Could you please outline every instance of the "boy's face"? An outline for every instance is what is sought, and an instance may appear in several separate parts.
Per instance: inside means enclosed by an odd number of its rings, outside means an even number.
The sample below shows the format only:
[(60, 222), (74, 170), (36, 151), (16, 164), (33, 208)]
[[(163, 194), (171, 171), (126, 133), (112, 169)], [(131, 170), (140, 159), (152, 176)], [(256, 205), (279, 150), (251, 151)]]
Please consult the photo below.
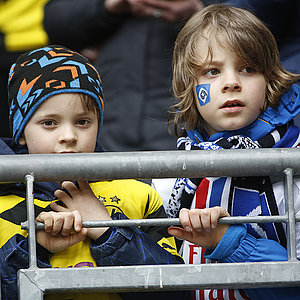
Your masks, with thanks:
[(30, 154), (45, 154), (68, 153), (89, 153), (94, 151), (99, 127), (97, 116), (95, 112), (85, 110), (82, 104), (79, 94), (73, 93), (63, 93), (51, 97), (41, 104), (39, 108), (35, 112), (25, 127), (23, 135), (19, 140), (20, 145), (27, 145)]
[[(222, 47), (216, 40), (211, 41), (212, 51), (212, 60), (210, 64), (206, 64), (199, 72), (198, 79), (198, 85), (195, 91), (196, 102), (198, 110), (205, 122), (205, 128), (209, 136), (221, 131), (228, 131), (240, 129), (249, 125), (256, 120), (263, 109), (265, 101), (266, 85), (266, 81), (262, 73), (255, 70), (253, 66), (248, 65), (241, 61), (230, 51), (229, 47)], [(199, 59), (200, 62), (207, 57), (208, 52), (207, 41), (201, 40), (198, 47)]]

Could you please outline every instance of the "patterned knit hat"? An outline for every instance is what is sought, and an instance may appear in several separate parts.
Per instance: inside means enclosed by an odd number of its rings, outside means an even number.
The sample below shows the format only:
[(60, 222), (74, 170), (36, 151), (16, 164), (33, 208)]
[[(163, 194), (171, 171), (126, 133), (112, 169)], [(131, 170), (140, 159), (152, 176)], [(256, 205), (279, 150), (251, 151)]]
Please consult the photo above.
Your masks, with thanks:
[(97, 71), (85, 57), (64, 47), (55, 45), (38, 49), (24, 54), (20, 56), (10, 69), (8, 85), (9, 114), (9, 120), (14, 139), (17, 144), (26, 124), (39, 106), (51, 96), (62, 93), (82, 93), (90, 96), (95, 100), (99, 108), (100, 113), (99, 122), (99, 133), (103, 119), (103, 93), (101, 80)]

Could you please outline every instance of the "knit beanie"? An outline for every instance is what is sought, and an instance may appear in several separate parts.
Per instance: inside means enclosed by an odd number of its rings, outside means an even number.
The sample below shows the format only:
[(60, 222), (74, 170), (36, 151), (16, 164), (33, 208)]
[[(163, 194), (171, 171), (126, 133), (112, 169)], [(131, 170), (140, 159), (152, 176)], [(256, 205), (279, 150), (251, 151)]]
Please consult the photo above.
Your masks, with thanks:
[(12, 66), (9, 73), (8, 90), (9, 112), (9, 120), (14, 140), (17, 144), (26, 124), (37, 109), (42, 103), (50, 97), (62, 93), (82, 93), (90, 96), (95, 100), (99, 108), (100, 113), (99, 120), (99, 134), (103, 119), (103, 110), (104, 106), (102, 85), (101, 80), (97, 71), (86, 58), (75, 52), (62, 46), (53, 45), (38, 49), (22, 54)]

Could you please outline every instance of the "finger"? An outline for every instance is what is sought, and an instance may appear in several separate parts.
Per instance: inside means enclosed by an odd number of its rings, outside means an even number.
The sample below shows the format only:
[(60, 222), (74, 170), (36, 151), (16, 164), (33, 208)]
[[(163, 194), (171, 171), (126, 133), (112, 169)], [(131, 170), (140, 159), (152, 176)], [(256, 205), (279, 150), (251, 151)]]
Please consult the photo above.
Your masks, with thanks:
[(54, 223), (54, 219), (52, 215), (52, 214), (49, 213), (49, 217), (48, 215), (45, 219), (44, 217), (44, 223), (45, 229), (44, 227), (45, 232), (46, 232), (50, 233), (53, 229)]
[(230, 215), (227, 210), (223, 207), (219, 207), (220, 211), (220, 217), (230, 217)]
[(211, 212), (211, 228), (214, 229), (216, 228), (218, 220), (220, 217), (220, 209), (218, 207), (214, 207)]
[(40, 222), (44, 222), (45, 214), (48, 214), (46, 212), (42, 212), (36, 217), (36, 221)]
[(167, 0), (143, 0), (144, 4), (148, 5), (154, 8), (163, 10), (167, 10), (173, 5), (174, 5), (171, 1)]
[(85, 239), (87, 235), (88, 231), (88, 229), (86, 228), (82, 228), (77, 234), (77, 238), (81, 241)]
[(226, 217), (230, 216), (226, 209), (222, 207), (214, 207), (211, 212), (211, 225), (213, 229), (216, 228), (218, 220), (222, 217)]
[(186, 240), (190, 241), (192, 238), (192, 234), (191, 232), (187, 232), (185, 229), (178, 227), (169, 227), (168, 229), (168, 233), (173, 236), (180, 239), (185, 240)]
[(201, 210), (201, 223), (204, 230), (209, 231), (211, 230), (211, 209), (207, 208)]
[(147, 17), (151, 17), (153, 15), (154, 9), (150, 7), (144, 5), (138, 4), (134, 4), (136, 5), (131, 5), (131, 13), (136, 16), (140, 18)]
[(78, 184), (81, 191), (86, 190), (91, 190), (90, 186), (88, 182), (89, 181), (78, 181)]
[(59, 189), (54, 192), (54, 196), (63, 201), (65, 199), (71, 198), (70, 195), (69, 195), (65, 192)]
[(60, 233), (62, 236), (66, 236), (70, 235), (71, 230), (73, 229), (74, 215), (73, 213), (64, 213), (62, 227)]
[(41, 212), (36, 219), (39, 223), (40, 222), (44, 223), (45, 228), (44, 230), (49, 233), (50, 232), (52, 231), (54, 221), (53, 216), (51, 212)]
[(175, 236), (176, 238), (183, 239), (187, 239), (186, 236), (191, 234), (191, 233), (186, 231), (185, 229), (179, 227), (173, 226), (168, 228), (168, 233), (171, 235)]
[(69, 246), (75, 245), (77, 243), (84, 240), (86, 238), (88, 230), (86, 229), (88, 228), (83, 228), (80, 232), (76, 232), (76, 233), (70, 235), (69, 240)]
[(54, 192), (54, 196), (61, 200), (67, 208), (68, 206), (69, 208), (70, 202), (71, 200), (72, 202), (72, 197), (68, 194), (65, 192), (61, 190), (57, 190)]
[(74, 210), (76, 211), (73, 211), (74, 219), (74, 228), (76, 232), (80, 232), (82, 228), (82, 217), (79, 211), (78, 210)]
[(196, 230), (197, 232), (201, 232), (203, 230), (203, 226), (201, 222), (201, 210), (199, 209), (191, 209), (189, 212), (189, 216), (191, 224), (192, 229)]
[(64, 181), (61, 186), (71, 195), (71, 197), (77, 193), (78, 193), (79, 190), (73, 182), (69, 181)]
[(50, 205), (51, 209), (55, 211), (56, 212), (65, 212), (69, 210), (64, 207), (60, 205), (59, 205), (55, 202), (51, 202)]
[(180, 210), (179, 215), (180, 221), (182, 226), (187, 232), (191, 232), (192, 231), (192, 227), (189, 216), (189, 210), (185, 208), (184, 208)]
[(51, 233), (53, 236), (57, 235), (61, 230), (63, 226), (64, 219), (62, 215), (61, 214), (63, 213), (55, 213), (55, 215), (53, 215), (54, 219), (53, 225)]
[(222, 214), (222, 210), (221, 207), (214, 207), (213, 209), (212, 207), (211, 214), (211, 226), (214, 230), (215, 227), (216, 229), (217, 223), (219, 219)]

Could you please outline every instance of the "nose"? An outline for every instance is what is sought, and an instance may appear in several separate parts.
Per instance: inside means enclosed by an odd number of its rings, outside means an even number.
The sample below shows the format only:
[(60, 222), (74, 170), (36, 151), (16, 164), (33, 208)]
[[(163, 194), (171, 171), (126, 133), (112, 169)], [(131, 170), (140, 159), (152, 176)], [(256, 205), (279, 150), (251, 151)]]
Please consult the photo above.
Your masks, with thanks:
[(231, 73), (226, 75), (222, 89), (222, 91), (223, 93), (231, 91), (241, 91), (242, 88), (240, 80), (238, 75), (233, 73)]
[(71, 144), (75, 144), (77, 141), (77, 136), (75, 128), (69, 125), (67, 125), (62, 127), (59, 136), (59, 142), (62, 143)]

